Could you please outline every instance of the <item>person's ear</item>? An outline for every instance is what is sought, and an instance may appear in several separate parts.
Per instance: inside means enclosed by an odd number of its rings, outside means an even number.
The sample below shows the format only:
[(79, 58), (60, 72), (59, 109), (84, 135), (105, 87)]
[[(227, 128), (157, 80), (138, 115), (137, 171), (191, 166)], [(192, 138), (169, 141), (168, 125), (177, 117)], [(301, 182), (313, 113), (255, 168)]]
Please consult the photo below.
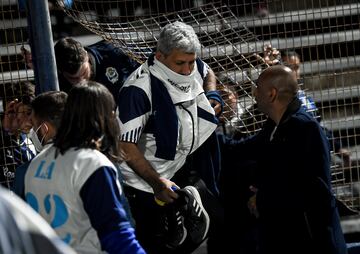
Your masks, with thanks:
[(157, 60), (162, 61), (166, 59), (168, 55), (165, 54), (160, 51), (156, 51), (155, 56)]
[(271, 102), (273, 103), (276, 99), (278, 94), (278, 90), (276, 88), (272, 87), (269, 92), (269, 94), (270, 102)]
[(46, 135), (49, 131), (49, 128), (48, 123), (44, 122), (43, 122), (40, 127), (40, 128), (42, 131), (42, 133), (46, 133)]
[(44, 122), (43, 127), (45, 131), (45, 133), (49, 131), (49, 127), (47, 123), (45, 123)]
[(160, 59), (164, 56), (163, 55), (160, 51), (156, 51), (155, 56), (157, 60), (162, 60)]

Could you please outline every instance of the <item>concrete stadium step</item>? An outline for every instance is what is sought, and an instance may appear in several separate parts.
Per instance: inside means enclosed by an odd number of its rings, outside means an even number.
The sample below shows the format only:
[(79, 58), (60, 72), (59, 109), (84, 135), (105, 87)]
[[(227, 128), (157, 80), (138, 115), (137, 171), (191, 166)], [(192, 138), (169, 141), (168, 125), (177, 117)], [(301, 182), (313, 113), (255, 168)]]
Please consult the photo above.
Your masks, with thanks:
[(28, 81), (26, 80), (33, 81), (34, 79), (34, 74), (33, 70), (17, 70), (19, 71), (5, 72), (0, 73), (0, 84), (9, 83), (11, 83), (15, 81)]
[(335, 101), (340, 99), (343, 100), (351, 98), (356, 97), (360, 98), (360, 84), (356, 84), (348, 87), (340, 87), (314, 91), (308, 91), (307, 94), (311, 96), (317, 104), (318, 103), (319, 103), (327, 101)]
[(234, 23), (239, 23), (243, 24), (248, 27), (255, 27), (268, 26), (289, 23), (309, 22), (313, 20), (325, 19), (336, 18), (341, 18), (347, 16), (358, 15), (360, 11), (360, 3), (354, 3), (352, 4), (332, 6), (326, 6), (319, 8), (312, 8), (300, 10), (296, 10), (283, 12), (270, 13), (268, 17), (262, 18), (254, 16), (248, 17), (241, 17), (236, 20), (228, 20), (229, 24)]
[[(0, 56), (19, 55), (21, 54), (21, 50), (20, 49), (23, 44), (21, 43), (12, 43), (8, 44), (1, 44), (0, 47)], [(84, 45), (87, 46), (101, 40), (102, 39), (100, 36), (93, 34), (88, 34), (90, 35), (74, 36), (70, 36)], [(56, 43), (56, 41), (53, 42)], [(27, 45), (29, 44), (24, 44)]]
[(348, 129), (360, 128), (360, 115), (352, 115), (350, 116), (342, 117), (338, 118), (334, 118), (329, 120), (323, 120), (322, 123), (323, 126), (331, 130), (335, 130)]

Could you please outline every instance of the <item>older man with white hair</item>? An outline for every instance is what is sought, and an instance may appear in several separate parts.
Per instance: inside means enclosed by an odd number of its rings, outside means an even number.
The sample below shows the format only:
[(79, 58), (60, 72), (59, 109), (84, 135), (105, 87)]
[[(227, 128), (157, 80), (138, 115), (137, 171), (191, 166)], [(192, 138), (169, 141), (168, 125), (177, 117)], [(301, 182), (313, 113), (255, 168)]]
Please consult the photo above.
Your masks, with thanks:
[[(185, 240), (189, 238), (197, 244), (204, 240), (209, 229), (209, 216), (203, 205), (198, 190), (192, 186), (195, 181), (189, 181), (191, 177), (200, 178), (198, 172), (194, 168), (184, 167), (186, 160), (212, 136), (217, 126), (217, 121), (215, 113), (219, 106), (220, 97), (214, 90), (206, 94), (203, 88), (203, 83), (211, 71), (207, 64), (198, 58), (200, 50), (200, 42), (193, 28), (181, 22), (175, 22), (165, 26), (161, 31), (157, 46), (157, 51), (129, 77), (120, 93), (118, 104), (121, 132), (121, 144), (126, 156), (125, 162), (121, 164), (121, 169), (125, 179), (125, 188), (136, 224), (137, 236), (148, 253), (171, 253), (174, 249), (183, 253), (190, 253), (189, 249), (181, 249)], [(178, 200), (185, 200), (188, 205), (184, 210), (173, 208), (182, 202)], [(166, 224), (167, 233), (160, 234), (164, 218), (167, 220)], [(208, 101), (218, 102), (214, 109)], [(154, 198), (164, 205), (160, 206), (154, 202)], [(175, 212), (172, 219), (169, 210)], [(173, 190), (182, 187), (186, 187), (180, 190)], [(195, 209), (197, 213), (191, 214)], [(165, 239), (161, 240), (161, 234)]]

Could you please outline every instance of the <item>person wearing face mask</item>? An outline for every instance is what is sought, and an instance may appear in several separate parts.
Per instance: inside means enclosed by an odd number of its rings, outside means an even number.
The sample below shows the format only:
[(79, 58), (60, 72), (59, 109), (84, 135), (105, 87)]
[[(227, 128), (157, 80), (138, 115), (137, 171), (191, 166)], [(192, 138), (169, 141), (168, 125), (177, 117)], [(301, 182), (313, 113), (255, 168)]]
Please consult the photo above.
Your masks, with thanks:
[[(60, 91), (48, 91), (50, 92), (45, 92), (39, 95), (32, 101), (31, 106), (32, 108), (31, 117), (29, 120), (30, 124), (33, 126), (31, 130), (29, 135), (35, 147), (36, 151), (40, 153), (44, 147), (51, 143), (57, 132), (67, 99), (67, 93)], [(30, 161), (16, 168), (15, 174), (15, 178), (13, 190), (16, 194), (23, 198), (24, 198), (24, 177)]]
[(38, 153), (40, 152), (46, 144), (50, 143), (55, 136), (57, 132), (66, 102), (67, 98), (67, 93), (60, 91), (48, 91), (50, 92), (45, 92), (37, 96), (32, 103), (32, 109), (31, 120), (33, 127), (30, 136)]
[[(201, 45), (193, 28), (185, 23), (176, 21), (162, 28), (158, 40), (156, 52), (128, 78), (120, 92), (118, 101), (121, 135), (121, 145), (126, 155), (126, 160), (122, 163), (120, 168), (125, 180), (125, 194), (127, 194), (133, 216), (135, 220), (138, 239), (148, 253), (191, 253), (194, 246), (190, 244), (195, 234), (197, 239), (203, 240), (215, 230), (217, 223), (214, 213), (219, 207), (212, 195), (216, 190), (216, 160), (219, 155), (213, 148), (217, 147), (215, 131), (217, 125), (216, 110), (221, 108), (220, 95), (214, 91), (208, 92), (203, 87), (203, 82), (213, 73), (208, 65), (197, 57), (200, 52)], [(198, 215), (189, 217), (182, 209), (176, 207), (183, 194), (173, 190), (180, 187), (185, 189), (189, 199), (195, 202), (188, 202), (185, 209), (191, 210), (196, 207)], [(154, 199), (159, 200), (162, 206), (155, 203)], [(167, 227), (163, 227), (163, 220), (167, 221)], [(213, 181), (208, 179), (213, 176)]]
[[(53, 228), (62, 240), (70, 245), (77, 253), (87, 253), (146, 254), (135, 238), (134, 230), (126, 212), (121, 197), (123, 191), (118, 178), (118, 173), (115, 165), (122, 160), (118, 137), (120, 133), (118, 121), (115, 112), (115, 102), (110, 92), (101, 84), (91, 81), (85, 81), (74, 86), (69, 93), (59, 128), (53, 143), (48, 146), (32, 160), (25, 175), (25, 195), (27, 203), (39, 213)], [(38, 125), (43, 123), (39, 120)]]

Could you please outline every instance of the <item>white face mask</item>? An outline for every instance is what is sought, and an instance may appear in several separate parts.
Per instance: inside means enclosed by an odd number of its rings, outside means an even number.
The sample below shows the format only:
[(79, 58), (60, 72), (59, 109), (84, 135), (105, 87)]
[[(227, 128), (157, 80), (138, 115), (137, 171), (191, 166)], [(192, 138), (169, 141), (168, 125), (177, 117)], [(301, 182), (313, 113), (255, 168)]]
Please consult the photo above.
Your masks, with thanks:
[(37, 133), (41, 127), (42, 125), (42, 124), (35, 130), (32, 128), (30, 131), (29, 136), (32, 141), (35, 148), (37, 152), (40, 152), (43, 148), (43, 143), (45, 136), (45, 135), (43, 136), (41, 140), (39, 138), (37, 134)]

